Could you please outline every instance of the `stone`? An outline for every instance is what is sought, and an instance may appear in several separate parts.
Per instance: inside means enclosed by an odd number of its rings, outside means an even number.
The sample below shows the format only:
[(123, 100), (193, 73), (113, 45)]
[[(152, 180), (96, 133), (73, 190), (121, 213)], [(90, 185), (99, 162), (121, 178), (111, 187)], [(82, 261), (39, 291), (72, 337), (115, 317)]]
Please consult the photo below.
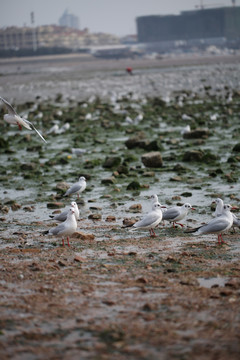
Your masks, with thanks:
[(162, 167), (163, 165), (161, 153), (157, 151), (156, 152), (154, 151), (155, 152), (150, 152), (143, 155), (142, 156), (141, 158), (144, 165), (147, 167), (155, 168)]
[(140, 183), (137, 181), (132, 181), (132, 182), (128, 184), (127, 189), (128, 190), (139, 190), (141, 187)]
[(104, 184), (108, 185), (113, 184), (117, 181), (116, 180), (114, 176), (108, 178), (102, 179), (101, 183)]
[(64, 203), (60, 202), (51, 202), (47, 204), (47, 208), (55, 209), (57, 208), (61, 208), (65, 206)]
[(94, 234), (89, 234), (78, 231), (74, 232), (74, 233), (71, 238), (74, 238), (84, 240), (94, 240), (95, 238)]
[(205, 139), (208, 138), (209, 134), (209, 130), (207, 129), (196, 129), (191, 131), (187, 133), (185, 133), (183, 134), (183, 138), (188, 139), (200, 139), (198, 138), (203, 139), (201, 138)]
[(186, 152), (185, 152), (183, 156), (183, 161), (189, 162), (194, 161), (201, 161), (203, 158), (203, 152), (198, 150), (190, 150)]
[(113, 157), (107, 157), (104, 163), (103, 162), (103, 167), (106, 168), (111, 168), (119, 166), (121, 163), (121, 158), (116, 156), (111, 156)]
[(238, 143), (234, 146), (232, 151), (236, 152), (240, 152), (240, 143)]
[(95, 220), (101, 220), (102, 219), (102, 215), (100, 214), (90, 214), (88, 217), (88, 219)]

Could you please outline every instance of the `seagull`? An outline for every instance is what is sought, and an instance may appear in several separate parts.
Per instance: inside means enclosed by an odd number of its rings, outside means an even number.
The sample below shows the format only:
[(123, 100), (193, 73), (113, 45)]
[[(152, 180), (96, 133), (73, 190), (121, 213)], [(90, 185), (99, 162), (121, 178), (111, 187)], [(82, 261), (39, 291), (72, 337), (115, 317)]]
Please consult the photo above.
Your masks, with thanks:
[[(62, 222), (66, 220), (67, 219), (68, 211), (69, 213), (69, 208), (66, 210), (65, 210), (59, 214), (58, 214), (54, 216), (50, 215), (50, 216), (52, 219), (53, 220), (60, 221)], [(71, 207), (74, 211), (75, 217), (77, 221), (79, 218), (79, 211), (78, 206), (76, 202), (71, 202)]]
[(69, 240), (69, 236), (73, 234), (76, 231), (77, 227), (77, 223), (75, 215), (75, 211), (71, 207), (68, 211), (67, 218), (63, 223), (47, 231), (44, 231), (43, 234), (47, 235), (54, 235), (59, 237), (62, 236), (62, 242), (63, 246), (65, 246), (64, 241), (64, 236), (67, 236), (67, 242), (69, 247), (70, 247)]
[(66, 196), (76, 193), (78, 194), (78, 199), (79, 197), (79, 193), (83, 192), (85, 190), (86, 186), (86, 180), (84, 176), (81, 176), (79, 179), (79, 181), (72, 185), (66, 192), (63, 196)]
[(1, 97), (0, 98), (0, 99), (4, 104), (7, 109), (8, 112), (9, 113), (4, 115), (4, 119), (7, 123), (17, 125), (21, 131), (23, 126), (29, 130), (33, 130), (39, 135), (42, 140), (46, 143), (46, 141), (40, 133), (34, 126), (30, 121), (19, 116), (14, 109), (11, 104)]
[(191, 132), (191, 128), (190, 125), (186, 125), (181, 131), (181, 135), (183, 135), (187, 133), (190, 133)]
[(215, 217), (222, 215), (223, 207), (224, 207), (224, 203), (222, 199), (221, 198), (217, 198), (217, 199), (212, 202), (212, 203), (216, 203), (216, 208), (214, 213), (213, 214), (214, 218)]
[(184, 205), (180, 206), (175, 206), (167, 209), (163, 214), (162, 220), (166, 220), (173, 223), (173, 227), (175, 228), (175, 224), (177, 224), (181, 226), (182, 227), (184, 227), (184, 225), (180, 223), (176, 222), (183, 219), (188, 213), (188, 212), (190, 209), (195, 210), (189, 203), (185, 203)]
[(47, 134), (58, 134), (59, 132), (59, 125), (57, 124), (53, 125), (47, 132)]
[(134, 231), (140, 229), (149, 230), (150, 234), (150, 236), (155, 237), (156, 235), (154, 231), (154, 228), (161, 222), (162, 218), (162, 213), (161, 208), (165, 206), (162, 206), (159, 202), (152, 204), (152, 211), (151, 211), (143, 217), (143, 218), (132, 225), (128, 225), (124, 227), (128, 227), (132, 226), (132, 229), (129, 231)]
[(192, 229), (186, 231), (186, 233), (194, 233), (194, 235), (198, 235), (216, 233), (218, 234), (218, 244), (224, 243), (223, 239), (222, 238), (222, 232), (226, 231), (232, 227), (233, 223), (233, 216), (231, 212), (231, 209), (235, 209), (235, 208), (228, 204), (223, 205), (222, 215), (217, 216), (208, 223), (199, 227)]
[(156, 194), (152, 194), (150, 198), (152, 203), (153, 204), (157, 202), (158, 202), (158, 196)]
[[(217, 204), (214, 214), (213, 212), (213, 216), (217, 217), (222, 215), (224, 204), (223, 200), (219, 198), (212, 202)], [(233, 228), (236, 227), (240, 228), (240, 219), (233, 213), (232, 212), (233, 220)], [(234, 230), (235, 232), (235, 229)]]

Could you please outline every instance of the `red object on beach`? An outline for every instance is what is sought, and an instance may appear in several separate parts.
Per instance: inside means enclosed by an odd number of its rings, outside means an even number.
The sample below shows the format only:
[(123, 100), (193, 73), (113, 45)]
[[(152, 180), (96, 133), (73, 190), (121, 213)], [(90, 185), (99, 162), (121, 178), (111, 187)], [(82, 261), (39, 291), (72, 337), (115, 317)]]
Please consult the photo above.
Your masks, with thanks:
[(127, 67), (126, 70), (126, 72), (132, 75), (132, 68), (131, 67)]

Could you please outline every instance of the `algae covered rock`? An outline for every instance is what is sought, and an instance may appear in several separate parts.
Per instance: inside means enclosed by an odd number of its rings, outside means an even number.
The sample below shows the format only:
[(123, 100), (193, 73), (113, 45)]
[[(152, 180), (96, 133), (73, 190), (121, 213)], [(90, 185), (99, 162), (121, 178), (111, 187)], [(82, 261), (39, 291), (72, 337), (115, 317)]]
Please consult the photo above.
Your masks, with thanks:
[(204, 155), (202, 151), (198, 150), (190, 150), (186, 152), (185, 152), (183, 156), (183, 161), (187, 162), (196, 161), (202, 161)]
[(136, 180), (132, 181), (132, 182), (128, 184), (127, 189), (128, 190), (139, 190), (141, 187), (140, 183), (137, 181)]
[(197, 129), (193, 130), (189, 132), (187, 132), (183, 134), (183, 138), (188, 139), (204, 139), (208, 138), (209, 134), (209, 130), (207, 129)]
[(234, 146), (232, 151), (236, 152), (240, 152), (240, 143), (238, 143)]
[(152, 151), (154, 152), (145, 153), (147, 154), (142, 155), (141, 159), (143, 163), (146, 167), (154, 168), (158, 168), (163, 166), (162, 158), (161, 153), (157, 151)]
[(119, 166), (121, 163), (121, 157), (115, 156), (111, 156), (113, 157), (107, 157), (103, 165), (104, 168), (111, 168)]

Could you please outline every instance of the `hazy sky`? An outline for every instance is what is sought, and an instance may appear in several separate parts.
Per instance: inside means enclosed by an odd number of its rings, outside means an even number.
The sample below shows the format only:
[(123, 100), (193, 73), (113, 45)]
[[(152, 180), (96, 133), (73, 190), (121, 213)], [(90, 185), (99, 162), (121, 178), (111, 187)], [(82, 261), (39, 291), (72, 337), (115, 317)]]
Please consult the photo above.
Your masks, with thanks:
[[(35, 16), (35, 24), (40, 25), (57, 24), (60, 17), (67, 8), (69, 12), (78, 16), (80, 20), (80, 28), (88, 27), (90, 32), (104, 32), (122, 36), (136, 33), (136, 17), (144, 15), (153, 15), (178, 14), (182, 11), (195, 9), (196, 5), (199, 6), (201, 2), (200, 0), (0, 0), (0, 27), (11, 26), (17, 26), (30, 25), (30, 12), (34, 10)], [(203, 4), (217, 4), (221, 3), (226, 6), (231, 6), (231, 0), (203, 0)], [(236, 0), (236, 4), (239, 5), (240, 0)]]

